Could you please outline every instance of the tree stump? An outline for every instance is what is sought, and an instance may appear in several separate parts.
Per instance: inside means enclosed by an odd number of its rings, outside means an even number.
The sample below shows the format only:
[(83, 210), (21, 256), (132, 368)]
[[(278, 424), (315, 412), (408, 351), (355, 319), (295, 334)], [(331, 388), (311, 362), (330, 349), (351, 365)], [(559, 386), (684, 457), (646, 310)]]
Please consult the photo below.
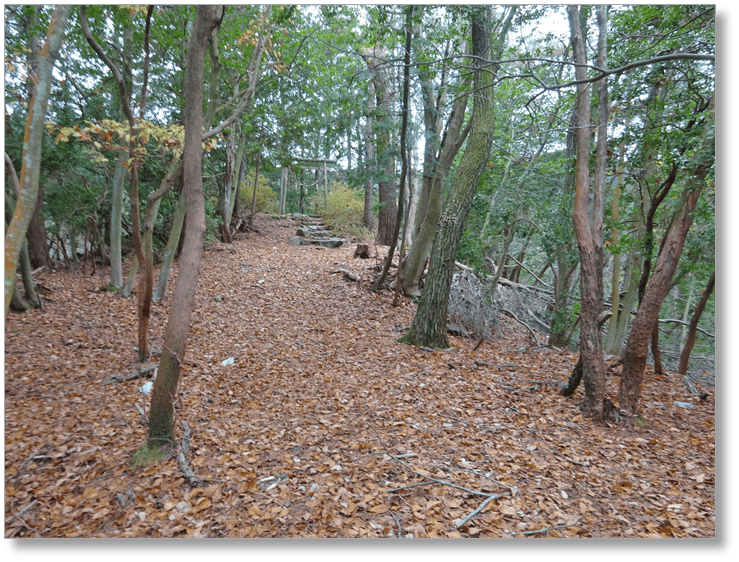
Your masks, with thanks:
[(354, 254), (355, 259), (356, 258), (369, 259), (370, 257), (369, 246), (366, 244), (358, 244)]

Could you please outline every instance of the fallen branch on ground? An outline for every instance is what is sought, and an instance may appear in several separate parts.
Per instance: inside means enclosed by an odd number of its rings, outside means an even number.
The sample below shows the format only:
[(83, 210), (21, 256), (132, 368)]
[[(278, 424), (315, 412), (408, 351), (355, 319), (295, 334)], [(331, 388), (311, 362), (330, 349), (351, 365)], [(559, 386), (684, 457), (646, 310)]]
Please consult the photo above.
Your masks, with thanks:
[(121, 382), (138, 378), (142, 375), (148, 373), (157, 369), (159, 364), (157, 364), (142, 368), (128, 375), (122, 376), (118, 375), (114, 375), (108, 380), (102, 383), (101, 386), (102, 386), (116, 382)]
[(359, 275), (349, 270), (342, 268), (340, 268), (332, 272), (332, 274), (341, 273), (347, 278), (350, 280), (355, 281), (359, 281), (360, 279)]
[[(375, 433), (385, 453), (393, 460), (410, 472), (428, 481), (421, 482), (397, 488), (386, 490), (387, 493), (394, 493), (409, 488), (435, 483), (451, 487), (468, 493), (474, 495), (482, 496), (486, 498), (480, 506), (464, 518), (456, 521), (456, 527), (459, 528), (463, 526), (471, 519), (482, 511), (492, 500), (501, 498), (505, 496), (512, 496), (512, 492), (516, 489), (511, 489), (512, 491), (496, 494), (492, 494), (469, 488), (448, 481), (435, 478), (415, 470), (397, 456), (390, 454), (376, 429), (371, 424), (370, 427)], [(448, 469), (454, 469), (450, 467), (445, 467)], [(483, 477), (483, 475), (477, 474)]]
[(181, 441), (181, 445), (177, 457), (181, 471), (188, 479), (192, 488), (198, 487), (200, 483), (199, 479), (189, 467), (186, 459), (186, 455), (189, 451), (189, 441), (191, 433), (188, 425), (186, 421), (181, 421), (184, 430), (184, 434)]

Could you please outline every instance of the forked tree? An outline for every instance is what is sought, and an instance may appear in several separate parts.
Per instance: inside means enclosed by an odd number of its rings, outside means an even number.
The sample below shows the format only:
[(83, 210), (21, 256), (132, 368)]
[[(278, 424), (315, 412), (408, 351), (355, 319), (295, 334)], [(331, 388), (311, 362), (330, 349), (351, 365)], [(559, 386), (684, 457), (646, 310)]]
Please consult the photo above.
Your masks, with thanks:
[[(443, 349), (449, 347), (447, 332), (448, 303), (457, 252), (467, 216), (484, 169), (487, 164), (493, 140), (495, 114), (493, 84), (496, 66), (490, 62), (491, 44), (491, 13), (489, 8), (473, 7), (471, 16), (472, 38), (472, 67), (474, 71), (474, 86), (472, 123), (467, 144), (453, 179), (451, 188), (446, 200), (432, 248), (428, 276), (412, 325), (400, 341), (409, 344)], [(496, 38), (499, 43), (503, 43), (515, 8), (509, 8), (509, 14)]]

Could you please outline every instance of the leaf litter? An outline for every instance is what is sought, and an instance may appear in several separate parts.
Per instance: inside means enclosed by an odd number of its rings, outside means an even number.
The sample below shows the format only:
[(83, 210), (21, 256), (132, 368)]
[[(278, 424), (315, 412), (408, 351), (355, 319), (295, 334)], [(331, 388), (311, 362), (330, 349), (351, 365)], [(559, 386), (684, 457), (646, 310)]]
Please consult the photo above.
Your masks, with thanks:
[[(289, 218), (258, 217), (257, 231), (229, 245), (218, 244), (205, 249), (191, 330), (175, 409), (178, 440), (189, 429), (187, 460), (197, 480), (187, 478), (174, 454), (143, 468), (131, 469), (131, 457), (146, 442), (148, 397), (138, 389), (153, 377), (158, 357), (153, 354), (142, 377), (135, 377), (136, 301), (105, 291), (106, 277), (66, 272), (41, 272), (38, 282), (45, 297), (45, 310), (7, 317), (5, 328), (5, 537), (343, 537), (532, 537), (715, 537), (715, 398), (697, 402), (685, 390), (678, 375), (657, 376), (647, 368), (641, 404), (644, 425), (595, 424), (581, 413), (582, 387), (571, 398), (560, 397), (556, 386), (567, 379), (578, 355), (532, 344), (516, 322), (501, 318), (499, 335), (473, 351), (476, 341), (452, 336), (452, 351), (433, 352), (397, 343), (401, 328), (411, 324), (416, 305), (407, 299), (393, 308), (393, 294), (370, 290), (372, 260), (355, 259), (350, 245), (332, 249), (286, 244), (295, 227)], [(152, 349), (161, 349), (171, 297), (152, 306), (150, 340)], [(608, 395), (617, 395), (618, 373), (608, 374)], [(341, 269), (359, 273), (359, 283), (335, 273)], [(692, 410), (675, 406), (675, 402), (694, 403)], [(174, 288), (175, 266), (168, 289)]]

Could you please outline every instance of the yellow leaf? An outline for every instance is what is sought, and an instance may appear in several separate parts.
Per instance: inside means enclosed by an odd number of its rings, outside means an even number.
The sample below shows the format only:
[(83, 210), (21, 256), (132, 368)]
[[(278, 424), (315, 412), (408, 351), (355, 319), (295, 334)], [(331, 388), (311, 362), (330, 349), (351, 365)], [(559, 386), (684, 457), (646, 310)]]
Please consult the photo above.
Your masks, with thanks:
[(197, 503), (193, 510), (195, 512), (197, 512), (202, 511), (211, 507), (212, 505), (210, 498), (206, 497), (202, 497)]

